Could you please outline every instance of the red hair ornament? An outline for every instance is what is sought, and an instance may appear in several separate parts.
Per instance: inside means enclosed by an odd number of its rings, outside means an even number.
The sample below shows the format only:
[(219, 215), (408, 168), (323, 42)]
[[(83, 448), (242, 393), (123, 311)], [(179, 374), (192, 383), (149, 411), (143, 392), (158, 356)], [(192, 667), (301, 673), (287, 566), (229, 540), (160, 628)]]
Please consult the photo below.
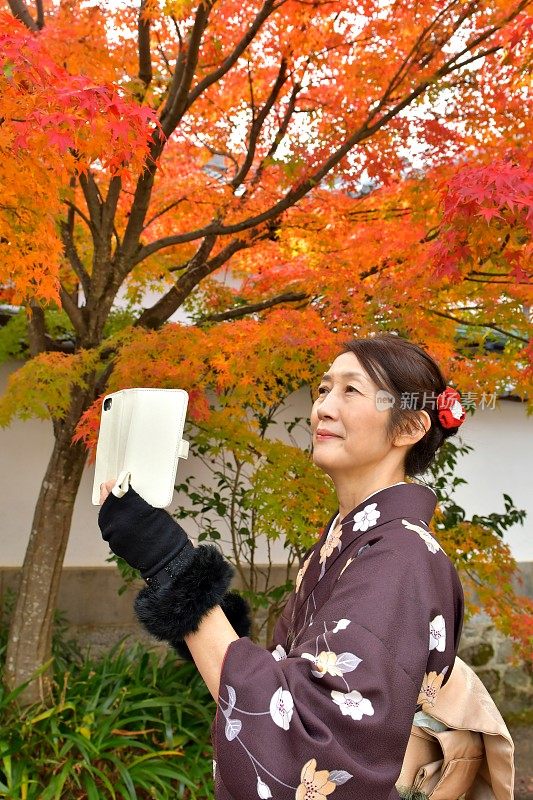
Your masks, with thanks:
[(461, 400), (459, 392), (451, 387), (446, 387), (446, 389), (437, 396), (437, 402), (438, 418), (441, 424), (445, 429), (459, 427), (464, 421), (466, 417), (466, 413), (460, 401)]

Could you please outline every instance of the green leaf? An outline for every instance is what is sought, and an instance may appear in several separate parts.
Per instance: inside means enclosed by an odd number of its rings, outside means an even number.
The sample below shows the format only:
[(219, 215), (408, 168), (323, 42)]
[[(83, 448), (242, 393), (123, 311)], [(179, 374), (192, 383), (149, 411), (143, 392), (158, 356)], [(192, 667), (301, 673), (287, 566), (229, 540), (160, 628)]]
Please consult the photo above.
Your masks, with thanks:
[(5, 76), (9, 80), (13, 78), (14, 72), (14, 63), (8, 60), (4, 62), (3, 67), (3, 72)]

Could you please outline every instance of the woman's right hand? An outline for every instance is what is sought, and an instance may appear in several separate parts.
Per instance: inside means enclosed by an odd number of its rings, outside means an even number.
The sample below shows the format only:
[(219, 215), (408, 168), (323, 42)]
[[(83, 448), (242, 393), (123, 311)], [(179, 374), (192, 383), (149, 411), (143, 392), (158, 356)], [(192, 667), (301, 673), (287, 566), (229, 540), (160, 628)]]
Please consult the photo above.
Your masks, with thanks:
[(116, 478), (111, 480), (104, 483), (100, 484), (100, 506), (102, 506), (105, 501), (107, 497), (111, 492), (116, 482)]
[(101, 486), (101, 496), (103, 500), (98, 519), (103, 539), (108, 543), (114, 554), (122, 558), (132, 567), (139, 570), (144, 579), (151, 578), (161, 571), (180, 554), (186, 555), (193, 547), (186, 533), (181, 527), (165, 510), (151, 506), (131, 487), (120, 499), (111, 492), (115, 482), (109, 481)]

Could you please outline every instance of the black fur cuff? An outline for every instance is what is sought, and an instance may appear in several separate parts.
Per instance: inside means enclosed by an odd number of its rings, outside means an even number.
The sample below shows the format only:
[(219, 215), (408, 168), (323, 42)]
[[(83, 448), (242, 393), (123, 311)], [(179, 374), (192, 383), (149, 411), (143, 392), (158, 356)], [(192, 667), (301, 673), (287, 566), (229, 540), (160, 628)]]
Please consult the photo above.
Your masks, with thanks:
[[(249, 636), (251, 629), (251, 625), (250, 608), (246, 600), (236, 592), (232, 591), (225, 594), (220, 603), (222, 609), (237, 634), (241, 637)], [(191, 661), (192, 657), (185, 641), (175, 640), (170, 643), (179, 656), (185, 660)]]
[(171, 582), (154, 588), (149, 586), (141, 590), (134, 603), (134, 609), (140, 621), (152, 636), (158, 639), (173, 643), (183, 640), (186, 634), (196, 631), (203, 616), (221, 602), (230, 584), (233, 574), (233, 568), (218, 549), (212, 545), (202, 545), (194, 549), (194, 556), (186, 569)]

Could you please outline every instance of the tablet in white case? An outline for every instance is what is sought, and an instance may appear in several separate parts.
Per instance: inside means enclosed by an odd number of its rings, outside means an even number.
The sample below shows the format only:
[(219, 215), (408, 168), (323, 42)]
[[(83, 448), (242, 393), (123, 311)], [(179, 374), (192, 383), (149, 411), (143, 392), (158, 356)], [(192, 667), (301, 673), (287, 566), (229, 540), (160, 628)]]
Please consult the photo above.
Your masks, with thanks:
[(188, 402), (188, 393), (180, 389), (133, 388), (115, 392), (105, 397), (102, 404), (100, 428), (97, 446), (95, 473), (92, 496), (92, 503), (99, 506), (100, 484), (113, 479), (118, 479), (117, 487), (112, 491), (119, 496), (126, 491), (129, 483), (151, 505), (162, 508), (169, 506), (172, 500), (179, 457), (188, 458), (188, 442), (182, 439)]

